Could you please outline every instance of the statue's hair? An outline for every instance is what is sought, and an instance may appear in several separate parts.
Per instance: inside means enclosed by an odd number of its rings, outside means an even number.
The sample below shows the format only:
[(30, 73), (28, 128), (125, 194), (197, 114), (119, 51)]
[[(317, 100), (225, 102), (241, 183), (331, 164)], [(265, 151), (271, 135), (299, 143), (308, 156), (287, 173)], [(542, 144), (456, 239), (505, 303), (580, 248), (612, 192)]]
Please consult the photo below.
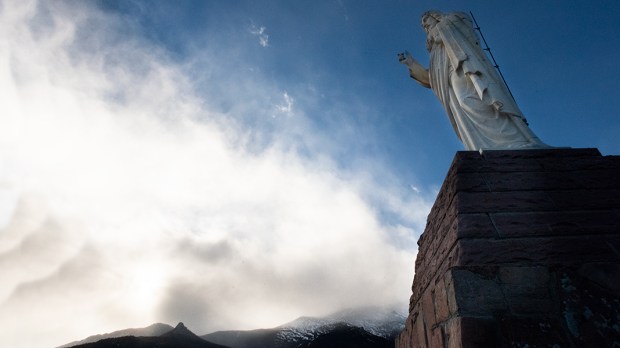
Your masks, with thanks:
[(441, 21), (441, 19), (443, 15), (440, 11), (436, 10), (430, 10), (423, 13), (423, 15), (421, 17), (421, 25), (425, 17), (430, 17), (434, 18), (437, 22)]

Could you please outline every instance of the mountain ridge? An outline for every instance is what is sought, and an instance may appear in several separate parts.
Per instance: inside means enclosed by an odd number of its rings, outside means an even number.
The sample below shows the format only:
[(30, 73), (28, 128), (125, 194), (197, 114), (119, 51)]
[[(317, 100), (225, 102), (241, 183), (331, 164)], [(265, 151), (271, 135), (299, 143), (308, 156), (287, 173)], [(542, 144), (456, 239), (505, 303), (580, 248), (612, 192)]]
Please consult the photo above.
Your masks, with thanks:
[(83, 344), (95, 342), (105, 339), (127, 336), (133, 336), (137, 337), (146, 336), (159, 336), (174, 329), (174, 327), (170, 325), (162, 323), (155, 323), (143, 328), (134, 328), (124, 329), (102, 334), (93, 335), (81, 340), (74, 341), (57, 347), (58, 348), (67, 348)]
[(292, 321), (270, 329), (219, 331), (200, 336), (212, 342), (229, 346), (233, 348), (253, 348), (258, 346), (262, 347), (285, 348), (318, 347), (331, 347), (330, 343), (339, 342), (340, 346), (346, 342), (357, 342), (355, 347), (392, 347), (395, 337), (404, 328), (405, 316), (396, 311), (377, 307), (365, 307), (361, 308), (343, 310), (324, 317), (316, 317), (302, 316)]
[(402, 331), (406, 317), (397, 311), (380, 307), (364, 307), (342, 310), (323, 317), (300, 316), (296, 319), (273, 328), (249, 330), (233, 330), (219, 331), (199, 336), (193, 333), (181, 321), (175, 327), (165, 324), (157, 323), (144, 328), (120, 330), (105, 334), (90, 336), (83, 340), (63, 345), (57, 348), (106, 348), (111, 347), (140, 348), (145, 347), (208, 348), (253, 348), (257, 347), (272, 348), (324, 348), (335, 347), (382, 348), (393, 347), (395, 337)]
[[(199, 337), (192, 332), (181, 322), (176, 327), (169, 331), (157, 336), (130, 336), (111, 337), (92, 342), (69, 346), (72, 348), (151, 348), (155, 347), (160, 348), (231, 348), (226, 346), (210, 342)], [(119, 330), (122, 332), (126, 330)]]

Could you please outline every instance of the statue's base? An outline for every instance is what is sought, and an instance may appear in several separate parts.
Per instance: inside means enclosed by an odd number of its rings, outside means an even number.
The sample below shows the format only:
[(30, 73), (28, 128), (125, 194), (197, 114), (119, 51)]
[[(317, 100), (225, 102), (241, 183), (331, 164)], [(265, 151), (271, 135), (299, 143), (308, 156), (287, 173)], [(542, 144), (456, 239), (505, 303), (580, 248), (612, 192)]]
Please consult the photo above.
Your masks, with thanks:
[(396, 347), (620, 347), (620, 156), (603, 156), (595, 149), (551, 149), (510, 151), (458, 152), (429, 216), (425, 231), (420, 238), (409, 316), (404, 330), (397, 340)]

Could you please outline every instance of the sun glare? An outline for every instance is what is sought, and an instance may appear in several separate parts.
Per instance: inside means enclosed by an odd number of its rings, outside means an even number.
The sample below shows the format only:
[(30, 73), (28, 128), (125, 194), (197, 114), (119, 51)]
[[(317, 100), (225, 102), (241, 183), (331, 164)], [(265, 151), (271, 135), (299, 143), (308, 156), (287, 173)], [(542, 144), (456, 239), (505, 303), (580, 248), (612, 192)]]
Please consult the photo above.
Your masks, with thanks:
[(157, 301), (161, 298), (165, 283), (164, 273), (161, 267), (158, 267), (152, 264), (144, 264), (136, 267), (130, 272), (127, 273), (128, 278), (124, 290), (126, 295), (127, 305), (132, 311), (142, 313), (150, 313), (153, 309), (157, 307)]

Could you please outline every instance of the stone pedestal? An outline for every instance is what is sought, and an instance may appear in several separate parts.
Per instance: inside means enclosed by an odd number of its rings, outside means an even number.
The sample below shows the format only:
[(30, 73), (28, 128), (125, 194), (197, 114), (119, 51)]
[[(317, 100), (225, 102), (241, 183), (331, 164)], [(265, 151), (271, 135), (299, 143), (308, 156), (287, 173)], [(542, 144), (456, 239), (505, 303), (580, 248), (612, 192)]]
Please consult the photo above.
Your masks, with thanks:
[(428, 218), (426, 228), (420, 239), (408, 319), (404, 330), (397, 339), (396, 348), (423, 347), (620, 347), (620, 156), (602, 156), (597, 149), (555, 149), (541, 150), (458, 152)]

